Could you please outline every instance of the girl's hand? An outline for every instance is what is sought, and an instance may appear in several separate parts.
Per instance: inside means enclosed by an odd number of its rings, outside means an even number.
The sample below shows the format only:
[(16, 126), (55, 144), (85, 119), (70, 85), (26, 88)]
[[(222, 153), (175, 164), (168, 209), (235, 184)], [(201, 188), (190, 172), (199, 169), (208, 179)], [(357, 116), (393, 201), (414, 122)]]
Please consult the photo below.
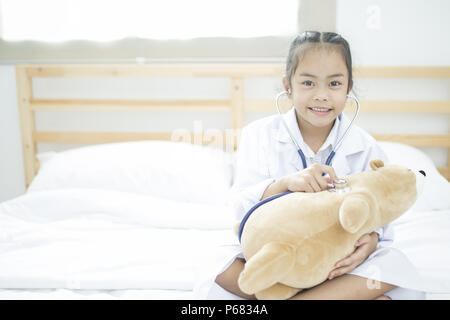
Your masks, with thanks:
[[(286, 186), (289, 191), (296, 192), (318, 192), (327, 189), (329, 183), (333, 181), (339, 179), (331, 166), (320, 164), (314, 164), (308, 168), (290, 175), (284, 177)], [(323, 173), (327, 173), (329, 177), (322, 176)]]
[(330, 280), (336, 277), (347, 273), (351, 271), (361, 264), (370, 254), (374, 252), (378, 243), (378, 235), (375, 231), (370, 234), (365, 234), (357, 241), (355, 245), (356, 249), (352, 254), (345, 258), (339, 261), (335, 265), (335, 269), (331, 271), (329, 275), (328, 280)]

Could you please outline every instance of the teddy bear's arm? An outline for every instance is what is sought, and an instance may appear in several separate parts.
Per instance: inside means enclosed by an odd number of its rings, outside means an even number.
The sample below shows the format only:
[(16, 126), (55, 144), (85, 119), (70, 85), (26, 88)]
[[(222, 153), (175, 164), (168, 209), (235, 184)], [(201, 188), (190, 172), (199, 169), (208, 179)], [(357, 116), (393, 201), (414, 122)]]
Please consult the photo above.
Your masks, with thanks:
[(292, 245), (280, 242), (271, 242), (266, 244), (253, 256), (247, 261), (244, 268), (239, 277), (238, 283), (241, 290), (248, 294), (254, 294), (274, 285), (288, 273), (289, 273), (295, 262), (295, 249)]
[(370, 207), (367, 201), (363, 196), (359, 195), (350, 195), (345, 198), (340, 207), (339, 212), (339, 219), (340, 223), (345, 230), (350, 233), (356, 233), (365, 223), (369, 217), (370, 211)]

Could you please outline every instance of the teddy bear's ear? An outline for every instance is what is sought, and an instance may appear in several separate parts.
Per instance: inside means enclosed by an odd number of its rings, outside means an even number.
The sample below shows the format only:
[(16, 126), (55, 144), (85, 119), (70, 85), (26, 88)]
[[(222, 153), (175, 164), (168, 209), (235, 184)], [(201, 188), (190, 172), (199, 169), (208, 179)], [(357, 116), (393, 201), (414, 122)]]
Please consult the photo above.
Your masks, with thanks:
[(381, 160), (373, 160), (370, 162), (370, 166), (372, 170), (377, 170), (379, 168), (384, 167), (384, 162)]

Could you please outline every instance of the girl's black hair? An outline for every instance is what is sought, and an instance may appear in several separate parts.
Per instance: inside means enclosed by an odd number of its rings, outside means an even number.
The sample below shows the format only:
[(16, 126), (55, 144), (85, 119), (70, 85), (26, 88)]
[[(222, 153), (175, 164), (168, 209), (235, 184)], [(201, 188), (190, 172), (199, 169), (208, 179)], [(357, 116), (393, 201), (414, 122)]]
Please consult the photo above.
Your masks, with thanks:
[(339, 34), (331, 32), (305, 31), (296, 37), (291, 43), (286, 64), (286, 77), (290, 85), (291, 83), (291, 78), (294, 74), (297, 67), (300, 56), (303, 56), (308, 48), (314, 47), (319, 45), (330, 44), (336, 47), (341, 53), (345, 60), (345, 61), (349, 76), (347, 90), (349, 89), (352, 82), (352, 61), (350, 49), (348, 42)]

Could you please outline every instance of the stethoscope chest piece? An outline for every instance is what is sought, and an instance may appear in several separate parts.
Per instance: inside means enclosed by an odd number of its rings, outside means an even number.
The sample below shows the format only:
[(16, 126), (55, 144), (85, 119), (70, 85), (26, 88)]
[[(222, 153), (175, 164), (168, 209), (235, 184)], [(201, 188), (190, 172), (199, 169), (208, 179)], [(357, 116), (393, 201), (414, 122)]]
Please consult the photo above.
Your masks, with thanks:
[(338, 179), (333, 182), (333, 184), (329, 184), (328, 189), (329, 192), (342, 193), (348, 193), (351, 189), (348, 185), (346, 180), (344, 179)]

